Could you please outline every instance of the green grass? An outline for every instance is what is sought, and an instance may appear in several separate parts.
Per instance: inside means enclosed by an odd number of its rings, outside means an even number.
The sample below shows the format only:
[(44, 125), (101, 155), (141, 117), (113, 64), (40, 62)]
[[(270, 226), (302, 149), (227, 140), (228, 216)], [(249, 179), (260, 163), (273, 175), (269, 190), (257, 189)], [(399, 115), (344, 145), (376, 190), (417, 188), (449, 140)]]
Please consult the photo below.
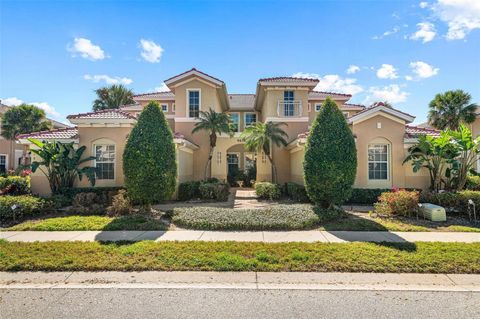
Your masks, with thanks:
[(68, 231), (99, 230), (164, 230), (168, 228), (167, 226), (157, 219), (155, 219), (140, 215), (138, 216), (110, 217), (102, 216), (75, 216), (48, 218), (41, 220), (27, 221), (11, 227), (5, 230), (14, 231)]
[(134, 243), (64, 242), (8, 242), (0, 240), (0, 271), (141, 271), (150, 270), (173, 271), (311, 271), (324, 272), (397, 272), (420, 273), (480, 273), (480, 243), (398, 243), (394, 244), (356, 243), (289, 243), (217, 242), (161, 242), (145, 241)]

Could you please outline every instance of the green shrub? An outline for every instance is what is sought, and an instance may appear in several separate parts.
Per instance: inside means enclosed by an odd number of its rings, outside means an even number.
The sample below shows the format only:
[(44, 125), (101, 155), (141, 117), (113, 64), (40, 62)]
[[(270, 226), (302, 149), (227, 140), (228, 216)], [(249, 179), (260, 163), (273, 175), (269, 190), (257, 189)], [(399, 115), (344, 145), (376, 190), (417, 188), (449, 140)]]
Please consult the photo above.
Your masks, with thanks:
[(178, 200), (183, 201), (192, 200), (190, 199), (200, 198), (200, 193), (199, 189), (200, 185), (200, 181), (188, 181), (179, 184), (178, 193)]
[(50, 197), (46, 198), (46, 199), (50, 204), (53, 208), (58, 209), (72, 205), (72, 199), (64, 195), (58, 194), (57, 195), (53, 195)]
[(341, 204), (351, 196), (351, 189), (355, 179), (357, 164), (357, 158), (355, 142), (352, 132), (347, 123), (344, 116), (333, 100), (327, 98), (324, 103), (313, 124), (308, 137), (305, 149), (304, 168), (304, 174), (306, 190), (309, 197), (316, 204), (326, 208)]
[(30, 176), (23, 177), (19, 176), (8, 176), (6, 177), (0, 177), (0, 193), (3, 195), (21, 195), (30, 194), (31, 190), (30, 183)]
[(105, 208), (108, 204), (105, 199), (101, 196), (95, 193), (91, 192), (92, 193), (80, 193), (76, 194), (74, 198), (72, 203), (72, 207), (70, 208), (71, 212), (76, 214), (83, 215), (101, 215), (105, 214)]
[(172, 222), (182, 227), (204, 230), (288, 230), (303, 229), (312, 227), (318, 223), (319, 218), (310, 205), (303, 205), (277, 205), (273, 207), (264, 209), (241, 209), (202, 207), (174, 208), (174, 213), (172, 218)]
[(268, 182), (256, 182), (255, 185), (255, 190), (256, 194), (259, 198), (264, 199), (272, 200), (280, 198), (281, 194), (281, 190), (279, 185)]
[(123, 156), (123, 164), (125, 179), (125, 185), (130, 198), (134, 201), (147, 206), (157, 202), (170, 199), (174, 193), (176, 185), (177, 169), (175, 145), (173, 139), (173, 135), (165, 116), (156, 102), (150, 102), (144, 109), (140, 115), (137, 122), (129, 135)]
[(287, 182), (285, 186), (285, 191), (287, 196), (291, 199), (295, 201), (302, 202), (309, 202), (309, 199), (304, 186), (293, 182)]
[(410, 216), (418, 209), (419, 197), (419, 192), (415, 191), (399, 190), (398, 191), (382, 193), (375, 204), (375, 212), (381, 215), (390, 215)]
[(480, 176), (468, 176), (467, 179), (465, 187), (465, 189), (469, 190), (480, 191)]
[(422, 192), (420, 197), (420, 201), (424, 203), (430, 203), (441, 206), (445, 208), (447, 212), (455, 212), (459, 213), (468, 214), (468, 200), (470, 199), (474, 202), (476, 209), (480, 209), (480, 191), (465, 190), (458, 192), (444, 192), (440, 193), (430, 192)]
[(128, 198), (126, 190), (121, 190), (113, 197), (112, 204), (107, 209), (107, 214), (110, 216), (122, 216), (129, 215), (132, 213), (133, 209), (132, 204), (129, 198)]
[(107, 205), (111, 202), (111, 198), (120, 190), (125, 188), (123, 187), (80, 187), (78, 188), (74, 188), (62, 189), (59, 194), (63, 195), (72, 200), (77, 194), (82, 193), (94, 193), (103, 198), (110, 199), (108, 203), (105, 205)]
[(372, 205), (378, 201), (378, 198), (382, 193), (391, 191), (391, 189), (383, 189), (379, 188), (373, 189), (353, 188), (352, 193), (350, 197), (347, 201), (347, 203), (352, 204), (357, 204)]
[[(0, 196), (0, 220), (5, 221), (19, 218), (23, 217), (39, 215), (49, 211), (49, 207), (46, 201), (41, 198), (28, 195), (12, 196), (6, 195), (4, 196)], [(16, 209), (12, 210), (12, 205), (16, 205)]]
[(327, 209), (317, 206), (316, 205), (313, 209), (319, 218), (320, 223), (324, 223), (343, 218), (347, 217), (348, 215), (346, 212), (340, 209), (336, 208), (331, 208)]
[(220, 182), (214, 183), (202, 182), (199, 187), (200, 197), (203, 199), (208, 200), (225, 201), (227, 200), (230, 193), (229, 192), (229, 185), (225, 183)]

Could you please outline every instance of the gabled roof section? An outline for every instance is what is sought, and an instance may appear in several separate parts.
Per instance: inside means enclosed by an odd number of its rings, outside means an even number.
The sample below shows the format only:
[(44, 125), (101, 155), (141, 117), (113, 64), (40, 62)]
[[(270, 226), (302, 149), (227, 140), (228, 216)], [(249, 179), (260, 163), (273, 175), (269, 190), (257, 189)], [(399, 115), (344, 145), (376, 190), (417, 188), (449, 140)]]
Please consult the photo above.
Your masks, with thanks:
[(420, 135), (427, 135), (436, 137), (440, 136), (441, 131), (439, 130), (434, 129), (430, 129), (418, 126), (414, 126), (406, 125), (405, 128), (405, 134), (407, 138), (414, 138), (419, 136)]
[(415, 116), (409, 114), (387, 106), (383, 105), (379, 105), (377, 106), (368, 108), (354, 115), (347, 120), (350, 124), (366, 118), (375, 114), (383, 112), (390, 115), (398, 118), (403, 120), (407, 123), (411, 123), (415, 120)]
[(255, 94), (228, 94), (230, 109), (232, 111), (254, 111)]
[(173, 93), (169, 91), (163, 91), (159, 92), (155, 92), (139, 94), (134, 95), (133, 98), (134, 101), (142, 101), (161, 100), (171, 100), (173, 101), (175, 97), (174, 93)]
[(81, 113), (67, 116), (67, 119), (120, 119), (131, 119), (135, 120), (136, 118), (128, 113), (117, 109), (107, 109), (109, 110), (105, 110), (94, 112)]
[(334, 92), (314, 91), (310, 91), (308, 95), (308, 99), (311, 100), (323, 100), (329, 97), (336, 100), (347, 100), (349, 99), (353, 96), (349, 94), (338, 93)]
[(27, 138), (32, 138), (40, 140), (69, 140), (78, 138), (78, 129), (75, 127), (68, 127), (66, 128), (61, 128), (49, 130), (34, 132), (26, 134), (21, 134), (17, 135), (17, 139), (22, 140), (29, 139)]
[(260, 85), (267, 86), (307, 86), (312, 88), (312, 89), (319, 83), (318, 79), (309, 78), (289, 77), (270, 77), (268, 78), (263, 78), (258, 80), (258, 84)]
[(197, 70), (196, 68), (192, 68), (192, 69), (172, 77), (164, 81), (164, 83), (168, 86), (180, 81), (191, 76), (196, 76), (212, 83), (218, 86), (222, 86), (226, 84), (221, 80), (201, 71)]

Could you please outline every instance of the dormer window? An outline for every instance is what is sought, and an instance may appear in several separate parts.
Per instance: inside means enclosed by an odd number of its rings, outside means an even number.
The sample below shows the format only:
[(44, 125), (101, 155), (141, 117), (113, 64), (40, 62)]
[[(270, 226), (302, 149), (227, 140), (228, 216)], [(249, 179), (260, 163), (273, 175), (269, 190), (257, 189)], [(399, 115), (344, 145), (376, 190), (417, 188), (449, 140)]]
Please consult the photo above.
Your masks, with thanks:
[(187, 90), (188, 96), (188, 111), (189, 117), (193, 118), (197, 118), (199, 117), (200, 107), (200, 91), (198, 90)]

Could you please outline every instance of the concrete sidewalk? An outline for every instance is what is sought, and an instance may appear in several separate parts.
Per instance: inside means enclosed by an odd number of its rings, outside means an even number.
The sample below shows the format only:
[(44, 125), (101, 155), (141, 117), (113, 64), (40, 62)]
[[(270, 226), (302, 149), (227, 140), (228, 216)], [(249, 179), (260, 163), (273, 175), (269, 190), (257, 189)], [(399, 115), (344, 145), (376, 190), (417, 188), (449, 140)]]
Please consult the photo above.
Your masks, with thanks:
[(404, 290), (427, 291), (475, 291), (480, 292), (480, 275), (456, 274), (407, 274), (385, 273), (333, 273), (289, 272), (172, 272), (149, 271), (145, 272), (0, 272), (0, 289), (63, 288), (138, 288), (203, 289), (207, 288), (222, 289), (290, 289), (330, 290)]
[(278, 243), (279, 242), (316, 242), (333, 243), (356, 242), (461, 242), (469, 243), (480, 242), (480, 233), (464, 232), (397, 232), (333, 231), (210, 231), (185, 230), (177, 230), (173, 231), (58, 231), (54, 232), (38, 231), (12, 231), (0, 232), (0, 238), (9, 241), (31, 242), (38, 241), (137, 241), (145, 240), (166, 241), (225, 241)]

